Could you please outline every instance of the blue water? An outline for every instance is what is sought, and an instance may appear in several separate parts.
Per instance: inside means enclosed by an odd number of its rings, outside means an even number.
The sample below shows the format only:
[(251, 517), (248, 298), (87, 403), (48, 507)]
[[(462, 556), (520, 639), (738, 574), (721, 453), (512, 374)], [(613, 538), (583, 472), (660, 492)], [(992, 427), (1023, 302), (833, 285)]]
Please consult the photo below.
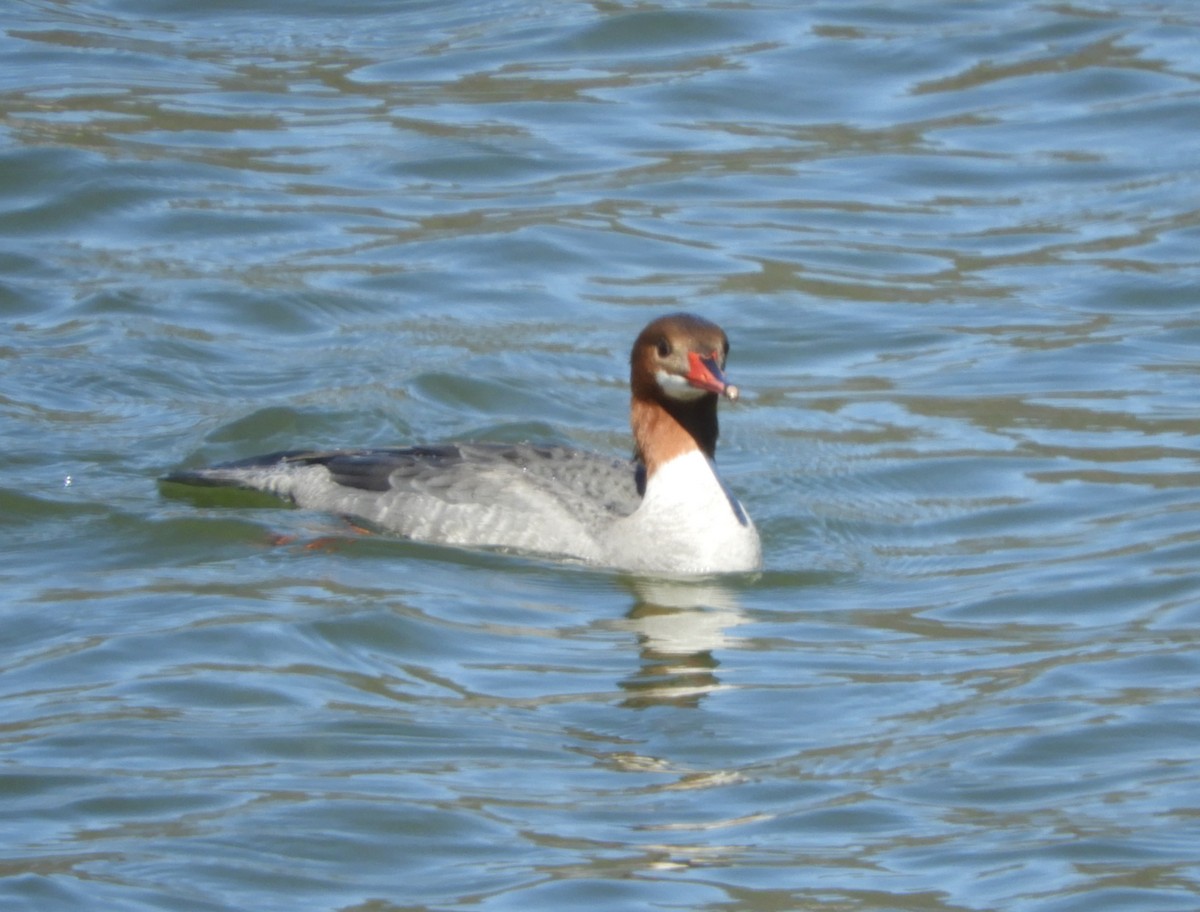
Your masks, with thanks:
[[(0, 9), (0, 611), (0, 908), (40, 910), (813, 910), (1190, 910), (1200, 905), (1200, 423), (1196, 395), (1200, 366), (1200, 15), (1191, 3), (403, 3), (380, 0), (186, 4), (169, 0), (29, 0)], [(336, 517), (241, 502), (201, 505), (160, 493), (156, 480), (171, 469), (291, 447), (546, 439), (620, 455), (628, 452), (626, 358), (634, 334), (654, 315), (688, 308), (724, 325), (742, 401), (723, 406), (719, 465), (764, 534), (763, 574), (677, 585), (504, 554), (476, 554), (357, 533)]]

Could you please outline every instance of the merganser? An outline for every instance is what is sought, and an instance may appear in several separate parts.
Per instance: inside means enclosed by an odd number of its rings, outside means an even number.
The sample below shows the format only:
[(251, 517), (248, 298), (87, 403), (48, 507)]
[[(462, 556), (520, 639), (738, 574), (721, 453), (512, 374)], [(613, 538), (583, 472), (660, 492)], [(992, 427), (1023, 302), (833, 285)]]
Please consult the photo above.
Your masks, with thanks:
[(415, 540), (475, 548), (493, 548), (558, 557), (635, 572), (674, 575), (696, 575), (757, 570), (761, 565), (760, 538), (745, 509), (718, 477), (713, 461), (718, 434), (717, 397), (737, 400), (740, 390), (725, 381), (724, 370), (729, 345), (725, 332), (712, 321), (679, 312), (653, 320), (637, 337), (631, 352), (631, 424), (635, 445), (634, 460), (620, 460), (556, 445), (478, 443), (394, 448), (283, 452), (171, 474), (163, 481), (176, 484), (235, 487), (267, 492), (303, 507), (339, 514)]

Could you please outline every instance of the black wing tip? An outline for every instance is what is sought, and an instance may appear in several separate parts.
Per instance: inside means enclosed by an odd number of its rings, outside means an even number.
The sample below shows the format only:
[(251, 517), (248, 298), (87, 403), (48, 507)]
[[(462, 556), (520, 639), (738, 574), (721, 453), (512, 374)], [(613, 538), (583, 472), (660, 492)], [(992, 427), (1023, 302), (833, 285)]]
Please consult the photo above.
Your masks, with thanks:
[(218, 463), (193, 469), (182, 469), (171, 472), (161, 478), (160, 482), (204, 486), (223, 486), (237, 483), (221, 473), (226, 471), (259, 468), (265, 468), (289, 461), (319, 460), (324, 454), (315, 451), (289, 450)]
[(230, 484), (228, 480), (219, 479), (205, 473), (205, 470), (178, 470), (158, 478), (159, 485), (176, 485), (194, 487), (209, 487), (226, 486)]

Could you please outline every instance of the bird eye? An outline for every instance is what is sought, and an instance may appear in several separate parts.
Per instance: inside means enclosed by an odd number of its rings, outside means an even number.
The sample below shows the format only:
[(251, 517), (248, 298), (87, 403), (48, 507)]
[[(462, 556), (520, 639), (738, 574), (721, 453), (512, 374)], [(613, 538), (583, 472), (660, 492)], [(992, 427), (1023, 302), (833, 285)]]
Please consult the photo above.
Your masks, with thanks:
[(657, 352), (660, 357), (665, 358), (670, 354), (671, 349), (668, 340), (664, 337), (659, 340), (657, 344)]

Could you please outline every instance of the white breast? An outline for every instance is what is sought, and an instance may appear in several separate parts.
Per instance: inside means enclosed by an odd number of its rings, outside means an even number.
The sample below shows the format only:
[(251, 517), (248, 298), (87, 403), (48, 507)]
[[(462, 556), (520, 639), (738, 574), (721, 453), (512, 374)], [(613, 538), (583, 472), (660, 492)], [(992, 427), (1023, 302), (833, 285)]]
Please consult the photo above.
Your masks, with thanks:
[(711, 461), (697, 449), (661, 465), (648, 482), (642, 504), (631, 516), (613, 522), (601, 538), (606, 562), (624, 569), (672, 574), (700, 574), (751, 571), (761, 568), (761, 546), (757, 530), (740, 503), (719, 479)]

